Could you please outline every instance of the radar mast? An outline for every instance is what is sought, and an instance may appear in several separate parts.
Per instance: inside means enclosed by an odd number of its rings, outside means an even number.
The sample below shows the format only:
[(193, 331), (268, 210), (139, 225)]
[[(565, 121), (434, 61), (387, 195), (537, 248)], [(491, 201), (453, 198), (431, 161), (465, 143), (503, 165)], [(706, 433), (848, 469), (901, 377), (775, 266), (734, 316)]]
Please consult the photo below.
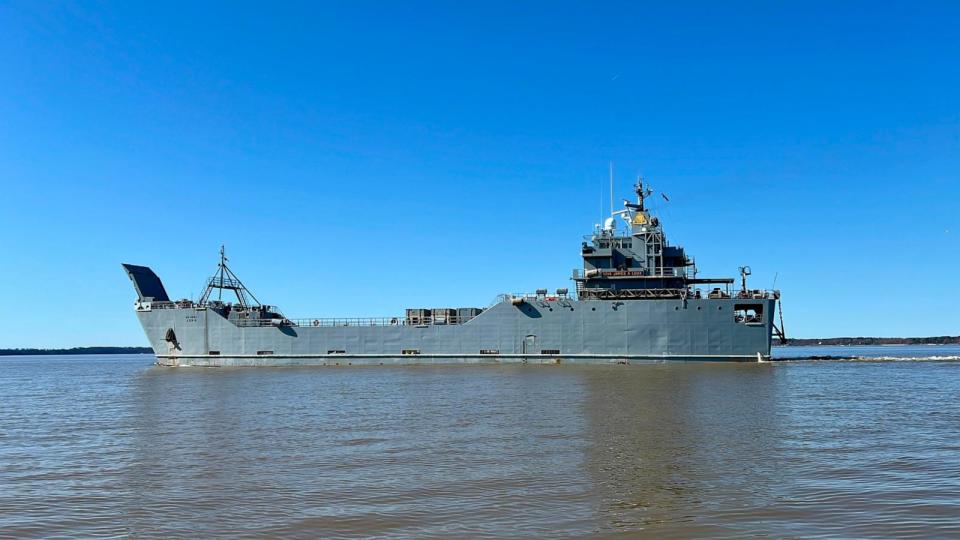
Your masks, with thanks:
[(220, 260), (216, 272), (208, 281), (206, 285), (205, 290), (199, 302), (201, 304), (206, 304), (210, 299), (213, 291), (217, 289), (217, 300), (222, 301), (223, 290), (233, 291), (237, 299), (237, 303), (242, 309), (257, 308), (261, 307), (260, 303), (256, 298), (234, 273), (229, 268), (226, 264), (228, 260), (225, 255), (225, 250), (223, 245), (221, 245), (220, 252)]

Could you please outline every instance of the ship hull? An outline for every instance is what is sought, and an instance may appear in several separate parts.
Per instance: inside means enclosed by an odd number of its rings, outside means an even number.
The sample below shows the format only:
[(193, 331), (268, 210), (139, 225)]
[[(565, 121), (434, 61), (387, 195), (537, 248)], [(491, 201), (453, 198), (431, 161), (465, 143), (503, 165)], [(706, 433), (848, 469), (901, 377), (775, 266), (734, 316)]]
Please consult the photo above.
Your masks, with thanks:
[[(722, 361), (755, 361), (769, 358), (775, 299), (723, 299), (599, 300), (576, 300), (532, 301), (517, 305), (502, 301), (462, 324), (396, 325), (290, 326), (240, 326), (211, 309), (202, 307), (152, 309), (146, 304), (136, 312), (161, 366), (247, 366), (473, 364), (529, 363), (533, 364), (626, 363), (669, 360)], [(745, 304), (758, 307), (763, 320), (746, 323), (735, 318), (734, 311)]]

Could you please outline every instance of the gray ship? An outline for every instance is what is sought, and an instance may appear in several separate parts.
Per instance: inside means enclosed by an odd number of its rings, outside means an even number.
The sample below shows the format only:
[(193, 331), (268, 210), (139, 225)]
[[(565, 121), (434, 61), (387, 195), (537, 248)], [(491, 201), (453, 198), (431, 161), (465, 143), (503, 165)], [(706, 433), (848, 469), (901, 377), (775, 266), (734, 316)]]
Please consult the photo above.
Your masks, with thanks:
[(275, 307), (260, 303), (228, 266), (222, 250), (219, 265), (200, 299), (172, 301), (159, 278), (149, 267), (123, 264), (138, 295), (134, 308), (160, 366), (192, 366), (385, 365), (463, 363), (623, 363), (670, 360), (766, 361), (775, 335), (784, 340), (782, 318), (779, 326), (773, 324), (780, 292), (747, 288), (748, 267), (741, 267), (739, 290), (733, 278), (702, 278), (682, 247), (668, 244), (660, 222), (643, 204), (653, 192), (640, 181), (635, 185), (636, 203), (624, 201), (624, 209), (614, 212), (581, 243), (583, 269), (573, 270), (574, 291), (562, 287), (551, 293), (544, 288), (530, 294), (502, 294), (489, 307), (410, 308), (401, 317), (289, 319)]

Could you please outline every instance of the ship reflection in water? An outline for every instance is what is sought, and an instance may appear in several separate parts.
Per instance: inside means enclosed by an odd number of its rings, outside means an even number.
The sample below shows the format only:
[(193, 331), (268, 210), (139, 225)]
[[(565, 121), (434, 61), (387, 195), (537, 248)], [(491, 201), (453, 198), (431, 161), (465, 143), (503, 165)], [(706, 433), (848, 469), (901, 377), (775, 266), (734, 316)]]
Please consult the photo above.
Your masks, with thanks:
[(784, 425), (776, 407), (777, 370), (764, 366), (725, 366), (718, 370), (708, 365), (654, 366), (640, 372), (620, 373), (594, 371), (583, 373), (587, 388), (586, 410), (591, 444), (585, 461), (601, 499), (599, 507), (601, 521), (611, 529), (658, 531), (659, 535), (674, 531), (678, 536), (712, 537), (750, 531), (746, 514), (731, 520), (731, 513), (760, 510), (775, 502), (776, 495), (769, 490), (784, 481), (773, 464), (778, 443), (784, 439)]
[(960, 362), (802, 362), (782, 364), (692, 364), (566, 367), (533, 366), (239, 369), (151, 368), (149, 357), (51, 357), (1, 359), (0, 394), (6, 398), (0, 413), (0, 536), (31, 536), (238, 537), (242, 536), (537, 537), (576, 535), (675, 537), (809, 536), (890, 537), (960, 535), (960, 479), (956, 473), (960, 446)]

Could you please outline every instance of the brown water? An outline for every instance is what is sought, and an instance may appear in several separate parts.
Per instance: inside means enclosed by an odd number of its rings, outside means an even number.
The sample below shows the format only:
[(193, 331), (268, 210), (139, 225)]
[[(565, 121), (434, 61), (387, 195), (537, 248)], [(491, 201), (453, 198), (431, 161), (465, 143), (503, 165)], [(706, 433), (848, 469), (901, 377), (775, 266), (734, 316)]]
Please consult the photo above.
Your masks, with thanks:
[(960, 362), (793, 362), (777, 364), (681, 364), (593, 367), (566, 366), (230, 369), (152, 368), (150, 356), (2, 358), (0, 366), (0, 536), (135, 537), (559, 537), (563, 536), (680, 537), (959, 537), (960, 528)]

